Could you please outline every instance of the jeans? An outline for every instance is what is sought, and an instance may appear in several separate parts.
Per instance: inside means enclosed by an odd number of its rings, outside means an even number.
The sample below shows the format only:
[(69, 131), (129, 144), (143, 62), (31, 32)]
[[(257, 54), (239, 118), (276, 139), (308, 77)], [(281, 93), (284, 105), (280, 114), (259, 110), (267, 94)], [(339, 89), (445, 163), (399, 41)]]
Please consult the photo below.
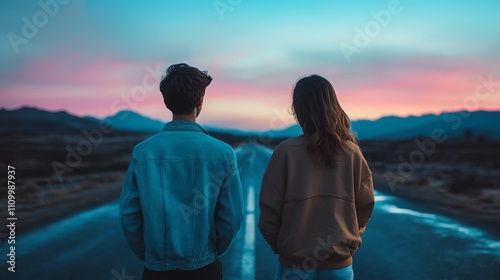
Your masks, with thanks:
[(296, 269), (285, 266), (279, 263), (276, 278), (276, 280), (332, 280), (354, 280), (354, 275), (352, 265), (340, 269), (324, 270), (308, 270)]
[(204, 267), (194, 270), (178, 270), (160, 271), (156, 271), (145, 268), (142, 276), (142, 280), (163, 280), (167, 279), (172, 280), (198, 279), (217, 280), (222, 280), (222, 268), (220, 260), (217, 258), (214, 262)]

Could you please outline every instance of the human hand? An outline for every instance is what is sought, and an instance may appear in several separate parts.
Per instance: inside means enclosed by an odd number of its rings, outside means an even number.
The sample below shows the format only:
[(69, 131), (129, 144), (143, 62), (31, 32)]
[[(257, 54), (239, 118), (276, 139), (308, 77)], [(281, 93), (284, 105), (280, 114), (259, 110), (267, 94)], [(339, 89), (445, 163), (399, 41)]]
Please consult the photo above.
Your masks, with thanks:
[(366, 226), (364, 227), (360, 227), (359, 230), (359, 234), (363, 234), (365, 232), (366, 228)]

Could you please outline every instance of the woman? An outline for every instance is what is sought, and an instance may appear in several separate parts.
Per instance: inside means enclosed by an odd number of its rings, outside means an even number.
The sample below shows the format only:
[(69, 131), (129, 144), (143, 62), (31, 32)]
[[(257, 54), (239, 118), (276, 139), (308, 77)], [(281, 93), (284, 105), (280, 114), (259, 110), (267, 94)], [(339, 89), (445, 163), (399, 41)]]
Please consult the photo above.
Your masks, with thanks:
[(361, 244), (360, 234), (364, 232), (374, 207), (374, 192), (371, 172), (354, 137), (350, 131), (350, 120), (339, 104), (332, 85), (321, 76), (313, 75), (299, 80), (293, 90), (293, 109), (295, 116), (303, 131), (303, 135), (286, 140), (276, 147), (263, 178), (259, 202), (261, 213), (259, 223), (260, 231), (275, 253), (279, 255), (277, 279), (353, 279), (352, 256)]

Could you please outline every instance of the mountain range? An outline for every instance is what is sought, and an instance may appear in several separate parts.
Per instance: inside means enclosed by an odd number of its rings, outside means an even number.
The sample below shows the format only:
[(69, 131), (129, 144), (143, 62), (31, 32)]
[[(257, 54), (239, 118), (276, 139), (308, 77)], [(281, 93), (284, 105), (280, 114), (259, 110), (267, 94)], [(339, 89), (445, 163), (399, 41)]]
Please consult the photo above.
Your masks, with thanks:
[[(383, 117), (376, 120), (355, 120), (351, 122), (352, 129), (360, 140), (389, 139), (393, 140), (400, 139), (406, 139), (418, 137), (431, 137), (433, 132), (438, 130), (450, 137), (462, 137), (467, 132), (475, 137), (480, 136), (489, 138), (500, 139), (500, 111), (476, 111), (472, 112), (463, 111), (459, 112), (445, 112), (437, 115), (433, 114), (406, 117), (390, 116)], [(0, 132), (9, 132), (56, 133), (77, 133), (85, 129), (98, 128), (101, 121), (111, 123), (115, 130), (122, 132), (155, 133), (161, 130), (164, 125), (163, 121), (152, 119), (132, 111), (121, 111), (114, 115), (99, 119), (91, 116), (79, 117), (68, 113), (64, 111), (52, 112), (30, 107), (23, 107), (16, 110), (0, 109)], [(296, 136), (302, 133), (300, 126), (294, 125), (281, 130), (269, 130), (260, 132), (236, 130), (209, 126), (202, 126), (210, 132), (217, 134), (225, 134), (237, 136), (256, 136), (260, 135), (278, 139)]]

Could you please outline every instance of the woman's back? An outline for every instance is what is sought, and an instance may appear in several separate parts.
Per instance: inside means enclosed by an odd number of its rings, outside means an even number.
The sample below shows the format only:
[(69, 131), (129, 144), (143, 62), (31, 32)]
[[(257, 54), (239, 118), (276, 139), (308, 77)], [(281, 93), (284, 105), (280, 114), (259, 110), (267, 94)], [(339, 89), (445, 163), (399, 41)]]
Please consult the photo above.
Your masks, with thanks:
[(294, 86), (292, 107), (295, 116), (303, 131), (303, 135), (283, 142), (275, 149), (263, 178), (260, 197), (261, 214), (259, 224), (260, 231), (275, 253), (279, 254), (280, 265), (277, 275), (278, 279), (287, 278), (290, 274), (313, 279), (320, 279), (322, 272), (326, 273), (325, 278), (330, 280), (334, 274), (342, 279), (352, 279), (352, 256), (361, 244), (361, 234), (370, 219), (374, 205), (374, 192), (371, 172), (350, 130), (350, 120), (340, 105), (332, 85), (321, 76), (312, 75), (301, 79)]
[[(285, 265), (305, 269), (332, 269), (345, 267), (352, 263), (351, 256), (360, 245), (359, 227), (366, 225), (371, 214), (373, 203), (371, 195), (373, 189), (370, 170), (357, 145), (351, 142), (346, 142), (346, 148), (338, 154), (336, 167), (318, 167), (308, 154), (306, 135), (283, 141), (275, 150), (265, 173), (261, 193), (261, 218), (259, 226), (267, 241), (276, 243), (274, 249), (280, 256), (280, 262)], [(276, 227), (279, 223), (279, 229), (276, 233)]]

